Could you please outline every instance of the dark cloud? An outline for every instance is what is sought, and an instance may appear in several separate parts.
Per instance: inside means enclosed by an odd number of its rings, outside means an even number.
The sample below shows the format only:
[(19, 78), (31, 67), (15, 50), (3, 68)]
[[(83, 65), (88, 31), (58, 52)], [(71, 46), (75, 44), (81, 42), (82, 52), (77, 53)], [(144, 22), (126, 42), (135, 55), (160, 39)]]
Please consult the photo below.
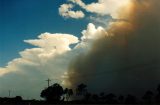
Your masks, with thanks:
[(88, 84), (89, 89), (93, 91), (97, 91), (97, 92), (101, 91), (121, 93), (140, 93), (145, 91), (145, 89), (155, 88), (158, 83), (160, 83), (160, 75), (159, 77), (160, 71), (160, 15), (158, 11), (160, 8), (160, 4), (159, 0), (132, 0), (132, 3), (128, 5), (128, 7), (122, 9), (122, 11), (119, 11), (119, 18), (126, 21), (117, 21), (113, 22), (108, 29), (106, 29), (109, 35), (105, 38), (101, 38), (95, 42), (92, 49), (85, 55), (77, 57), (71, 64), (69, 68), (68, 73), (69, 78), (65, 80), (71, 85), (69, 86), (73, 87), (80, 83), (84, 83)]

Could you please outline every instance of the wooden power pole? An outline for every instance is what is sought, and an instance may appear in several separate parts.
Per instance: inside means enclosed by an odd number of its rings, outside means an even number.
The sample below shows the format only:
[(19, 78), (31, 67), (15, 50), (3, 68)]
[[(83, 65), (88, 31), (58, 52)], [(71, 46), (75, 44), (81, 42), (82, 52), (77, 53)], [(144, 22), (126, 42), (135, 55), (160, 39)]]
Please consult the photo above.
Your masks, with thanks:
[(51, 80), (49, 78), (46, 80), (48, 84), (48, 88), (50, 86), (50, 82)]

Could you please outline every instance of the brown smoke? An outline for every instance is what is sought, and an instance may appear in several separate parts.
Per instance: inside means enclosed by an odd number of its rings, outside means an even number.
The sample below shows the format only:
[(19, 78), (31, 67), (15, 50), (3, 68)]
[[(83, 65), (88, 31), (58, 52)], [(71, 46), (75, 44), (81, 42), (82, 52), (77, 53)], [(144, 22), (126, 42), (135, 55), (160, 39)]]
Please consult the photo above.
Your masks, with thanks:
[(82, 83), (86, 83), (91, 91), (95, 91), (99, 92), (103, 91), (123, 93), (133, 93), (141, 91), (145, 89), (156, 87), (157, 84), (160, 83), (160, 75), (159, 77), (160, 71), (160, 16), (159, 12), (160, 8), (160, 0), (132, 0), (130, 4), (126, 7), (120, 9), (119, 14), (119, 18), (126, 21), (121, 21), (113, 22), (108, 29), (106, 29), (109, 35), (105, 38), (100, 39), (95, 42), (92, 49), (85, 55), (81, 55), (72, 62), (69, 68), (68, 74), (69, 78), (65, 81), (73, 88), (78, 84)]

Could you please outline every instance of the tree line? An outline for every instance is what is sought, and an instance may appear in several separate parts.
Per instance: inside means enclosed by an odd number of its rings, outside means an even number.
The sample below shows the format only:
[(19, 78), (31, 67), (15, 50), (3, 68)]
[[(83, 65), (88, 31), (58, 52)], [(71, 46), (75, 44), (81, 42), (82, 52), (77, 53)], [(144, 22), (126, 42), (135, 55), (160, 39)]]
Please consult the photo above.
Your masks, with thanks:
[[(41, 91), (40, 96), (45, 100), (23, 100), (21, 96), (17, 96), (12, 98), (6, 97), (2, 98), (1, 96), (0, 99), (0, 104), (17, 103), (21, 103), (24, 105), (28, 105), (28, 103), (36, 104), (40, 104), (60, 103), (77, 103), (88, 104), (92, 104), (96, 103), (100, 104), (160, 104), (160, 84), (157, 86), (156, 91), (157, 92), (154, 92), (150, 90), (146, 91), (143, 96), (139, 99), (135, 96), (131, 94), (125, 95), (127, 96), (120, 95), (116, 95), (113, 93), (108, 93), (102, 92), (98, 94), (91, 93), (87, 88), (87, 85), (86, 85), (82, 83), (78, 85), (75, 89), (63, 88), (60, 84), (56, 83), (46, 88)], [(79, 98), (74, 98), (77, 97)]]
[[(75, 103), (97, 103), (114, 104), (139, 104), (137, 103), (146, 104), (153, 104), (159, 103), (160, 105), (160, 84), (157, 86), (156, 93), (150, 90), (146, 91), (144, 95), (139, 99), (135, 96), (131, 94), (129, 94), (126, 96), (121, 95), (117, 96), (113, 93), (109, 93), (107, 94), (103, 92), (102, 92), (98, 94), (93, 94), (87, 90), (87, 85), (83, 84), (83, 83), (78, 85), (74, 92), (72, 89), (65, 88), (64, 90), (62, 86), (56, 83), (54, 84), (43, 90), (42, 91), (40, 96), (46, 100), (46, 102), (51, 103), (58, 103), (62, 102)], [(76, 99), (73, 97), (78, 96), (79, 98), (80, 99)]]

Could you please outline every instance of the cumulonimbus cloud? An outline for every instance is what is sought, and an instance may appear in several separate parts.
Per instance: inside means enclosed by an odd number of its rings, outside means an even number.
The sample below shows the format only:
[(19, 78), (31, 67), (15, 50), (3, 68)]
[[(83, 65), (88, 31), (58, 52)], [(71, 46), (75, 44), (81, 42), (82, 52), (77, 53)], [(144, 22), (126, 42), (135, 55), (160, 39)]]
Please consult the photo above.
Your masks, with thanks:
[(52, 81), (57, 82), (61, 82), (54, 79), (56, 79), (61, 80), (60, 76), (64, 73), (72, 56), (66, 53), (68, 52), (72, 49), (68, 46), (71, 44), (78, 43), (78, 38), (72, 35), (66, 34), (56, 34), (44, 33), (38, 36), (39, 39), (29, 40), (27, 40), (23, 41), (37, 47), (28, 49), (24, 49), (26, 50), (20, 52), (20, 58), (16, 58), (9, 62), (7, 66), (3, 68), (0, 68), (0, 94), (3, 96), (7, 95), (8, 90), (12, 90), (12, 96), (18, 95), (25, 96), (24, 98), (30, 97), (31, 98), (38, 98), (39, 96), (40, 90), (44, 88), (46, 86), (44, 81), (48, 78), (52, 79)]
[[(19, 52), (19, 53), (21, 57), (20, 58), (16, 58), (9, 62), (7, 66), (5, 67), (1, 67), (0, 70), (0, 93), (3, 97), (4, 96), (8, 95), (8, 90), (12, 90), (12, 96), (20, 95), (24, 97), (25, 98), (39, 98), (40, 94), (40, 92), (43, 88), (47, 86), (47, 83), (44, 81), (48, 78), (52, 79), (52, 83), (58, 82), (63, 84), (63, 76), (68, 69), (68, 67), (72, 61), (72, 60), (78, 56), (87, 52), (91, 46), (91, 43), (99, 37), (100, 33), (104, 33), (104, 29), (101, 27), (97, 28), (91, 23), (90, 22), (87, 29), (82, 32), (82, 37), (80, 43), (76, 36), (68, 34), (64, 34), (58, 33), (54, 34), (48, 33), (44, 33), (38, 36), (38, 39), (33, 39), (25, 40), (23, 41), (34, 46), (37, 46), (34, 48), (26, 49), (23, 51)], [(70, 48), (71, 43), (72, 44), (76, 44), (74, 48)]]

